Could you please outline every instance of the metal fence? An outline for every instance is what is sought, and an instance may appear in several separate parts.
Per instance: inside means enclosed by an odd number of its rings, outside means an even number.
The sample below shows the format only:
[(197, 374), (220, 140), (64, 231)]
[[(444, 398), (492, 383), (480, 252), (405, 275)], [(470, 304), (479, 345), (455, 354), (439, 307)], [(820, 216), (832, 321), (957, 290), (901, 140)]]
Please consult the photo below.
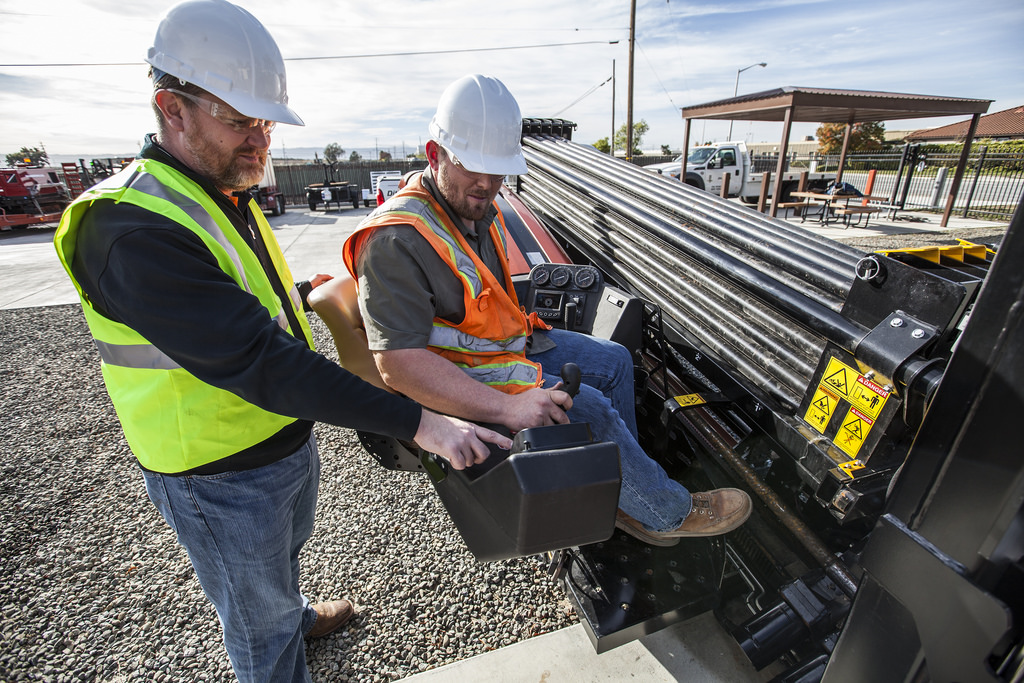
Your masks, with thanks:
[(338, 162), (333, 165), (309, 163), (297, 165), (274, 160), (274, 171), (279, 189), (285, 194), (287, 205), (304, 205), (306, 201), (305, 189), (309, 184), (317, 183), (347, 181), (363, 189), (374, 190), (370, 185), (370, 173), (378, 171), (393, 171), (403, 175), (410, 171), (423, 169), (427, 165), (425, 160), (413, 159), (406, 159), (395, 161), (383, 161)]
[[(865, 194), (886, 197), (889, 203), (910, 210), (944, 210), (960, 154), (922, 152), (920, 145), (907, 145), (895, 151), (880, 153), (851, 153), (847, 155), (842, 181), (852, 184)], [(975, 145), (971, 151), (966, 171), (954, 205), (954, 214), (966, 217), (1008, 221), (1024, 195), (1024, 153), (990, 153), (985, 145)], [(836, 173), (840, 155), (801, 154), (792, 153), (787, 156), (784, 170)], [(778, 154), (752, 154), (753, 172), (776, 171)], [(661, 156), (636, 156), (632, 161), (640, 166), (675, 159)]]
[[(848, 155), (842, 180), (852, 184), (866, 194), (888, 197), (890, 203), (908, 209), (943, 210), (953, 181), (960, 154), (924, 152), (916, 145), (907, 145), (898, 152), (881, 154), (860, 154)], [(988, 153), (988, 146), (980, 145), (972, 148), (954, 206), (954, 214), (965, 217), (1009, 220), (1024, 194), (1024, 153)], [(815, 158), (818, 171), (835, 172), (838, 167), (838, 154)], [(867, 188), (873, 176), (872, 186)]]

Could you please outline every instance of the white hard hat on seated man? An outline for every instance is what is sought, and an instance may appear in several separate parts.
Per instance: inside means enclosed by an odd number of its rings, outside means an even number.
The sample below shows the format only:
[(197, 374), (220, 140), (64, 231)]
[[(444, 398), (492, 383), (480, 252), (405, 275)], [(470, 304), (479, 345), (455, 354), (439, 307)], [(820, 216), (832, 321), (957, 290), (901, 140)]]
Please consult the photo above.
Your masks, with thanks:
[(246, 10), (225, 0), (191, 0), (173, 6), (160, 23), (152, 46), (145, 59), (153, 68), (153, 79), (155, 83), (166, 74), (176, 77), (182, 84), (189, 83), (219, 98), (246, 117), (303, 126), (303, 120), (289, 107), (284, 63), (278, 46), (266, 28)]
[(477, 74), (462, 77), (449, 85), (441, 95), (436, 112), (429, 125), (430, 136), (459, 164), (470, 172), (491, 175), (519, 175), (527, 173), (526, 162), (521, 149), (522, 119), (518, 103), (503, 83), (498, 79)]

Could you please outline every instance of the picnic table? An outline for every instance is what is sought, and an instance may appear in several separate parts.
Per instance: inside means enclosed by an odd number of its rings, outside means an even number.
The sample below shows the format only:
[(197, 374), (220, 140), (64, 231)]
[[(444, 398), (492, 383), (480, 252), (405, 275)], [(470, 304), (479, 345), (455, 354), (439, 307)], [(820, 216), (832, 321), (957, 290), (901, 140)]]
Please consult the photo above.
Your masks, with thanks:
[(805, 221), (807, 216), (816, 208), (814, 212), (818, 217), (820, 223), (827, 225), (831, 216), (841, 217), (846, 227), (850, 227), (850, 218), (856, 215), (858, 224), (863, 215), (865, 222), (865, 228), (871, 214), (881, 211), (882, 207), (872, 205), (872, 202), (885, 202), (887, 198), (862, 195), (846, 194), (830, 194), (821, 192), (805, 191), (795, 191), (790, 193), (792, 197), (798, 198), (802, 201), (787, 204), (787, 206), (797, 206), (803, 209), (801, 213), (801, 222)]

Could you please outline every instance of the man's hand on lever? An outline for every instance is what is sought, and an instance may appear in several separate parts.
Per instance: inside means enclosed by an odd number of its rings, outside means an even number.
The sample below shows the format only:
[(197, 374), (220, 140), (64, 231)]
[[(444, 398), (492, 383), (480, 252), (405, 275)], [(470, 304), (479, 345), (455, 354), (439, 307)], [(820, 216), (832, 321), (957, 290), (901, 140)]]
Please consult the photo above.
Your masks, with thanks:
[(518, 394), (508, 396), (506, 412), (501, 422), (514, 432), (533, 427), (568, 423), (569, 419), (565, 412), (572, 407), (572, 400), (567, 392), (561, 390), (562, 383), (558, 382), (552, 389), (534, 388)]
[(455, 470), (460, 470), (483, 461), (489, 456), (489, 449), (486, 443), (492, 443), (506, 450), (511, 448), (512, 440), (490, 429), (457, 418), (441, 415), (423, 408), (420, 424), (414, 439), (421, 448), (445, 458)]
[(550, 389), (537, 388), (509, 397), (513, 406), (513, 411), (504, 423), (515, 432), (532, 427), (568, 423), (569, 419), (566, 413), (572, 407), (573, 399), (578, 392), (581, 382), (581, 371), (575, 363), (566, 363), (561, 370), (562, 380)]

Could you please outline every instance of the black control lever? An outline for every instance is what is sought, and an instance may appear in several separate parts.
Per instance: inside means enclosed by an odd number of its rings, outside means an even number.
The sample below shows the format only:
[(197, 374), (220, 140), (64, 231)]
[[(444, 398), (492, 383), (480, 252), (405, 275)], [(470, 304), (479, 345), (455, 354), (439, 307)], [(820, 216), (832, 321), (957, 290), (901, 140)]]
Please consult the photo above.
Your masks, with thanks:
[(570, 398), (575, 398), (579, 390), (581, 382), (581, 370), (575, 363), (569, 362), (562, 366), (560, 373), (563, 383), (562, 390), (569, 394)]
[(574, 331), (575, 327), (578, 307), (576, 303), (571, 301), (566, 303), (564, 313), (564, 319), (565, 329), (569, 331)]

